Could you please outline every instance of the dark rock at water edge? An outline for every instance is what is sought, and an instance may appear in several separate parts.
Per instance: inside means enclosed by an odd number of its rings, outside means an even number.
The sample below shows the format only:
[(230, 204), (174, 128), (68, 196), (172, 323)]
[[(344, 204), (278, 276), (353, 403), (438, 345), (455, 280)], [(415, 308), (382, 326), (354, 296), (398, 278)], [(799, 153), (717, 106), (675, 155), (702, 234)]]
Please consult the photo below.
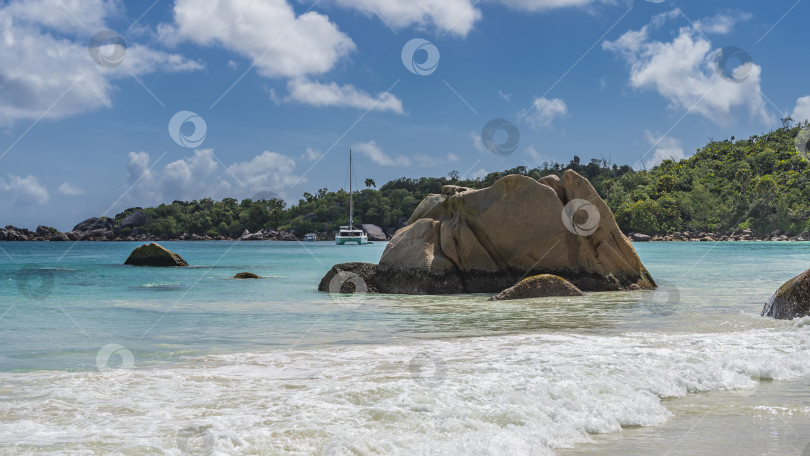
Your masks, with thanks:
[(489, 301), (535, 298), (557, 296), (583, 296), (582, 291), (572, 284), (559, 276), (548, 274), (542, 274), (524, 279), (513, 286), (504, 290), (497, 295), (490, 298)]
[(258, 279), (261, 278), (257, 275), (253, 273), (249, 272), (239, 272), (241, 273), (237, 273), (234, 277), (234, 279)]
[(777, 319), (790, 319), (810, 315), (810, 269), (784, 283), (764, 306), (761, 315), (771, 317)]
[(167, 267), (174, 266), (188, 266), (188, 263), (179, 255), (163, 247), (156, 243), (151, 243), (140, 246), (134, 249), (124, 264), (138, 266), (163, 266)]
[[(452, 271), (440, 273), (432, 273), (423, 269), (409, 268), (385, 267), (370, 263), (353, 262), (337, 264), (321, 279), (317, 290), (327, 292), (336, 292), (335, 283), (344, 280), (348, 277), (357, 277), (364, 285), (364, 291), (375, 293), (406, 294), (447, 294), (470, 293), (498, 293), (514, 285), (525, 277), (545, 274), (549, 271), (535, 270), (529, 271), (512, 269), (494, 272), (484, 271)], [(554, 275), (560, 276), (582, 291), (615, 291), (641, 288), (636, 284), (612, 275), (607, 277), (591, 272), (569, 270), (567, 271), (553, 271)]]

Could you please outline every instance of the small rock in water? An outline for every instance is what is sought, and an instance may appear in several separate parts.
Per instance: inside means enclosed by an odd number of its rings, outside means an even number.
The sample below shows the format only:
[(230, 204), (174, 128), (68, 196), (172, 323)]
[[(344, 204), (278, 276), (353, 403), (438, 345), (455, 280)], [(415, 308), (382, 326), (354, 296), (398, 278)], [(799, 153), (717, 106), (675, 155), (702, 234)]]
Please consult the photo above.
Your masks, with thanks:
[(140, 246), (134, 249), (124, 264), (128, 265), (143, 266), (188, 266), (188, 263), (179, 255), (163, 247), (156, 243), (151, 243)]
[(257, 275), (253, 273), (249, 272), (239, 272), (241, 273), (237, 273), (234, 277), (234, 279), (258, 279), (261, 278)]
[(572, 284), (559, 276), (548, 274), (544, 274), (534, 276), (524, 279), (512, 287), (508, 288), (497, 295), (490, 298), (489, 301), (533, 298), (555, 296), (583, 296), (582, 291)]

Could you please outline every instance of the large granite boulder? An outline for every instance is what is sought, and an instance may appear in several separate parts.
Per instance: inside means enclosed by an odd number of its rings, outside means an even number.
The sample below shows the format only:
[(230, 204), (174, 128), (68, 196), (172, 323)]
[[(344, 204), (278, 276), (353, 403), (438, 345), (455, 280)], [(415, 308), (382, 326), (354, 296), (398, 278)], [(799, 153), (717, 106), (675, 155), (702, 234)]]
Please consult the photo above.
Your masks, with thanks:
[(147, 217), (145, 213), (141, 210), (137, 210), (125, 218), (120, 224), (120, 228), (134, 228), (142, 226), (147, 223)]
[(95, 217), (84, 220), (74, 227), (72, 231), (79, 232), (89, 232), (94, 230), (103, 229), (108, 230), (112, 229), (113, 225), (112, 221), (108, 219), (102, 219)]
[(156, 243), (150, 243), (141, 246), (134, 249), (124, 264), (128, 265), (143, 266), (188, 266), (188, 263), (179, 255), (163, 247)]
[(810, 315), (810, 269), (784, 283), (764, 306), (761, 315), (779, 319), (791, 319)]
[(582, 296), (583, 292), (566, 280), (558, 276), (550, 274), (543, 274), (541, 275), (533, 276), (522, 280), (515, 285), (490, 298), (489, 301), (535, 298), (557, 296)]
[[(655, 283), (641, 262), (631, 243), (620, 231), (610, 210), (588, 181), (574, 171), (567, 170), (562, 179), (550, 176), (537, 180), (521, 175), (509, 175), (497, 181), (490, 187), (477, 190), (447, 185), (441, 194), (428, 195), (417, 207), (405, 227), (395, 233), (371, 275), (366, 267), (357, 269), (357, 263), (338, 265), (340, 270), (357, 274), (365, 280), (368, 288), (387, 293), (425, 294), (444, 293), (496, 293), (513, 285), (523, 277), (544, 274), (557, 274), (583, 291), (598, 291), (655, 288)], [(323, 280), (337, 274), (334, 267)]]
[(366, 232), (369, 241), (383, 241), (387, 240), (386, 234), (379, 226), (372, 224), (361, 224), (362, 230)]

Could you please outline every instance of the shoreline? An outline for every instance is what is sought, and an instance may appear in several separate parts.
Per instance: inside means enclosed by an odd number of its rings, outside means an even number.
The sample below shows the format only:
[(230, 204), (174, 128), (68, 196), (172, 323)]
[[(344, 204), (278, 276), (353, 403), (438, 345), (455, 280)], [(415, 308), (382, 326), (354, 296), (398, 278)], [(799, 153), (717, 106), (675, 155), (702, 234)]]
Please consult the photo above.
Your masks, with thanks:
[[(192, 234), (184, 233), (179, 236), (155, 235), (150, 233), (136, 234), (121, 234), (120, 229), (96, 228), (84, 231), (76, 230), (65, 232), (61, 232), (50, 227), (40, 226), (34, 231), (8, 225), (4, 228), (0, 228), (0, 242), (68, 242), (91, 241), (118, 242), (154, 242), (177, 241), (260, 241), (264, 240), (305, 242), (305, 237), (286, 231), (280, 231), (265, 229), (250, 234), (247, 230), (239, 237), (216, 235), (218, 236)], [(316, 232), (316, 241), (334, 241), (335, 237), (334, 233), (322, 232)], [(391, 239), (369, 234), (369, 241), (386, 241)]]

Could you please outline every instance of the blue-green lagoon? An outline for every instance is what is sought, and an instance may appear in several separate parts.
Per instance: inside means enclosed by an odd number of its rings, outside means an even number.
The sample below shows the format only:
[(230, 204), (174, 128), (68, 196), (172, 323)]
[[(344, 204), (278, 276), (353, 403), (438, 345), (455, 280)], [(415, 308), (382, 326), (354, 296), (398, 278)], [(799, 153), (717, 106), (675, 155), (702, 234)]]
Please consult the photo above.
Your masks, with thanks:
[[(386, 243), (341, 247), (329, 242), (166, 242), (161, 244), (185, 257), (192, 268), (146, 268), (121, 265), (137, 243), (0, 242), (0, 454), (139, 455), (228, 454), (260, 455), (495, 454), (801, 454), (810, 439), (810, 319), (779, 321), (759, 317), (763, 304), (781, 283), (810, 267), (810, 243), (755, 242), (635, 244), (640, 257), (662, 289), (655, 291), (588, 293), (583, 297), (487, 302), (488, 295), (434, 296), (344, 295), (317, 292), (318, 281), (335, 262), (378, 260)], [(232, 275), (247, 270), (263, 277), (257, 280), (234, 280)]]

